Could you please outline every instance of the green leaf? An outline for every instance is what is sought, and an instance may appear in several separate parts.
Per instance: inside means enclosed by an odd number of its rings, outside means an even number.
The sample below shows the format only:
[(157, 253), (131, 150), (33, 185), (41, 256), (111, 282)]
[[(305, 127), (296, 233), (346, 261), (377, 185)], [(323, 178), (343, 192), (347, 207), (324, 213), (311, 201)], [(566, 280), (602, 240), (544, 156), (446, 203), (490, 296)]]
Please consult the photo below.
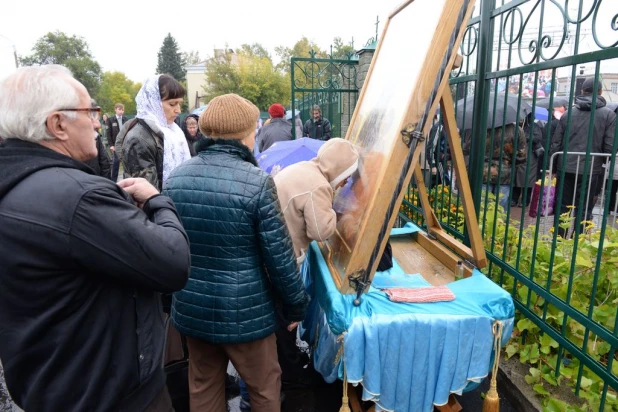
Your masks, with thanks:
[(581, 388), (587, 388), (591, 386), (593, 382), (592, 379), (590, 379), (584, 376), (582, 376), (581, 381)]
[(539, 369), (535, 368), (530, 368), (529, 370), (529, 374), (524, 377), (527, 383), (530, 384), (534, 384), (540, 382), (541, 373)]
[(513, 355), (517, 353), (519, 349), (519, 345), (516, 343), (510, 343), (505, 349), (505, 351), (507, 355), (507, 359), (510, 359)]
[(557, 386), (558, 384), (555, 377), (554, 378), (553, 372), (551, 373), (546, 373), (542, 375), (545, 380), (553, 386)]
[(550, 393), (544, 388), (542, 384), (536, 384), (533, 386), (533, 390), (537, 393), (541, 395), (550, 395)]
[(565, 402), (555, 399), (554, 400), (553, 398), (548, 401), (547, 405), (543, 408), (543, 412), (564, 412), (568, 410), (569, 405)]

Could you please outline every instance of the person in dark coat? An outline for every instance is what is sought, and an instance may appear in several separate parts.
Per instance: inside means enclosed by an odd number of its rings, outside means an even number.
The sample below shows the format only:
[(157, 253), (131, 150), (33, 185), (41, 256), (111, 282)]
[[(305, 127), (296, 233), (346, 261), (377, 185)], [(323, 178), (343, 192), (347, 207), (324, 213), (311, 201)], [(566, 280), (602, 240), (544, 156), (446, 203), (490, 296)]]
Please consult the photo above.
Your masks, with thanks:
[(268, 110), (270, 117), (270, 123), (262, 127), (259, 132), (259, 153), (263, 152), (275, 143), (281, 141), (287, 141), (292, 139), (292, 124), (284, 118), (285, 114), (285, 109), (281, 104), (275, 103), (270, 106)]
[(328, 141), (331, 137), (331, 125), (328, 119), (322, 117), (322, 114), (320, 106), (314, 105), (311, 112), (312, 118), (306, 121), (303, 128), (303, 137), (309, 137), (314, 139)]
[[(601, 161), (596, 161), (591, 169), (587, 170), (588, 180), (583, 182), (585, 158), (574, 155), (567, 155), (568, 152), (586, 152), (590, 141), (590, 153), (612, 153), (616, 119), (616, 114), (606, 106), (606, 101), (602, 95), (602, 85), (599, 81), (597, 88), (597, 95), (593, 95), (594, 87), (594, 78), (587, 78), (582, 85), (582, 95), (575, 97), (575, 104), (570, 113), (571, 122), (568, 137), (566, 134), (568, 114), (563, 115), (552, 138), (550, 154), (563, 153), (555, 157), (559, 179), (564, 171), (564, 179), (558, 183), (558, 191), (563, 187), (562, 197), (558, 200), (561, 214), (571, 212), (568, 206), (574, 206), (573, 211), (576, 217), (581, 193), (588, 193), (584, 202), (583, 220), (591, 220), (594, 206), (594, 198), (597, 194), (598, 180), (602, 178), (603, 170)], [(564, 237), (567, 232), (562, 228), (558, 228), (558, 234)], [(592, 135), (587, 134), (592, 124)], [(563, 155), (567, 156), (563, 167)], [(580, 225), (579, 232), (583, 230), (584, 225)], [(594, 119), (591, 111), (595, 107)]]
[(192, 157), (196, 156), (197, 152), (196, 153), (195, 147), (196, 143), (205, 138), (199, 129), (198, 124), (199, 116), (195, 114), (190, 114), (186, 116), (182, 125), (182, 131), (184, 132), (190, 152)]
[[(8, 392), (18, 406), (27, 411), (169, 411), (172, 407), (162, 366), (164, 324), (160, 308), (159, 293), (180, 290), (187, 281), (189, 265), (189, 243), (172, 201), (143, 179), (128, 179), (117, 184), (96, 175), (83, 162), (97, 155), (92, 120), (99, 112), (92, 108), (87, 90), (62, 66), (22, 67), (0, 82), (0, 136), (9, 137), (0, 151), (0, 242), (3, 248), (0, 258), (0, 351)], [(27, 117), (38, 114), (39, 118), (26, 122)]]
[(183, 290), (174, 294), (172, 306), (172, 320), (178, 331), (186, 337), (189, 351), (189, 378), (191, 411), (225, 411), (225, 395), (226, 369), (230, 360), (247, 384), (253, 412), (276, 412), (280, 410), (281, 369), (278, 362), (275, 334), (277, 328), (276, 307), (278, 303), (289, 330), (293, 330), (305, 314), (307, 298), (297, 267), (293, 247), (280, 206), (273, 178), (258, 167), (252, 151), (255, 140), (255, 123), (260, 111), (250, 102), (234, 93), (214, 98), (200, 117), (199, 124), (202, 133), (210, 138), (199, 142), (196, 148), (198, 155), (177, 167), (168, 178), (165, 191), (174, 201), (190, 238), (192, 251), (192, 266), (188, 284)]
[[(97, 156), (94, 158), (83, 162), (94, 170), (97, 175), (111, 180), (111, 163), (103, 144), (101, 136), (97, 131), (101, 129), (101, 125), (98, 118), (92, 118), (93, 125), (96, 135)], [(96, 100), (91, 99), (91, 105), (93, 108), (97, 108)]]
[(113, 161), (111, 175), (112, 181), (116, 182), (118, 177), (119, 165), (119, 158), (116, 152), (116, 139), (122, 127), (128, 120), (124, 115), (124, 105), (120, 103), (116, 103), (114, 107), (115, 115), (108, 118), (106, 126), (106, 135), (109, 148), (113, 154)]
[[(525, 206), (527, 207), (531, 200), (532, 189), (539, 178), (539, 164), (542, 163), (545, 150), (542, 143), (543, 137), (543, 130), (534, 120), (533, 113), (531, 113), (522, 121), (522, 127), (525, 135), (519, 138), (525, 138), (529, 152), (525, 157), (529, 160), (516, 167), (516, 172), (515, 181), (511, 196), (511, 206), (523, 207), (525, 196)], [(526, 179), (526, 172), (529, 178)]]

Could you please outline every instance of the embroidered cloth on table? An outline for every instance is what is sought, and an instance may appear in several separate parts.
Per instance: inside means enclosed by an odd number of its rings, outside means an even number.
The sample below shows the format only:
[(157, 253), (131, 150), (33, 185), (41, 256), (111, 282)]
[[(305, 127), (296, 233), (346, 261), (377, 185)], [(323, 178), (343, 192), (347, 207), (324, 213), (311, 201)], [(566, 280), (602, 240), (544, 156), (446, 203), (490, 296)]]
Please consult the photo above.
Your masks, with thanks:
[(455, 296), (449, 288), (445, 286), (438, 286), (436, 287), (406, 288), (394, 288), (382, 289), (387, 295), (389, 299), (394, 302), (423, 303), (455, 301)]

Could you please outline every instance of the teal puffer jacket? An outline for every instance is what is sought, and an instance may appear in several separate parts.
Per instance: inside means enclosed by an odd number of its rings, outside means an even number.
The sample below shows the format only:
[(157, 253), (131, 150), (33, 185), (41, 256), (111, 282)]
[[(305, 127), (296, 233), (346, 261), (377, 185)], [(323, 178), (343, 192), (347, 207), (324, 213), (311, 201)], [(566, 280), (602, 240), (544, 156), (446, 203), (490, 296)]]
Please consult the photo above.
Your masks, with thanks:
[(198, 155), (175, 169), (166, 182), (165, 193), (173, 199), (191, 244), (191, 270), (188, 283), (182, 291), (174, 293), (171, 313), (173, 322), (181, 334), (213, 343), (236, 343), (253, 341), (270, 335), (277, 327), (275, 312), (276, 301), (280, 303), (283, 314), (289, 322), (303, 320), (308, 300), (296, 264), (293, 248), (283, 217), (272, 177), (260, 169), (248, 148), (236, 141), (206, 139), (197, 145)]

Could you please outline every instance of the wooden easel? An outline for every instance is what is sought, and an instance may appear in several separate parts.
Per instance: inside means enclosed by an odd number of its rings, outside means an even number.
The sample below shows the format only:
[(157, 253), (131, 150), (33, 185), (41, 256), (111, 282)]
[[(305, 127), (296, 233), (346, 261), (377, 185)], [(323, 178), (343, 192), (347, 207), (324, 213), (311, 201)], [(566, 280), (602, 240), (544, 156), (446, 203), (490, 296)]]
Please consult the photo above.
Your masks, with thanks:
[[(459, 260), (464, 259), (478, 268), (486, 267), (486, 256), (484, 246), (475, 211), (459, 133), (456, 124), (454, 109), (454, 104), (449, 88), (445, 88), (440, 100), (442, 118), (451, 153), (454, 168), (457, 175), (457, 186), (464, 210), (465, 223), (469, 234), (471, 246), (467, 247), (444, 232), (436, 215), (430, 204), (427, 190), (419, 161), (415, 165), (414, 174), (427, 227), (427, 234), (421, 232), (416, 239), (419, 245), (441, 260), (445, 266), (451, 267)], [(353, 385), (348, 382), (348, 391), (350, 403), (350, 407), (353, 412), (375, 412), (375, 405), (366, 410), (362, 408), (362, 404)], [(441, 412), (458, 412), (463, 409), (453, 394), (450, 394), (447, 404), (434, 407)], [(460, 67), (462, 60), (462, 55), (457, 55), (453, 64), (453, 69)], [(464, 268), (464, 278), (472, 275), (472, 269), (467, 264)], [(416, 150), (423, 150), (420, 145)], [(431, 283), (431, 279), (425, 279)]]

